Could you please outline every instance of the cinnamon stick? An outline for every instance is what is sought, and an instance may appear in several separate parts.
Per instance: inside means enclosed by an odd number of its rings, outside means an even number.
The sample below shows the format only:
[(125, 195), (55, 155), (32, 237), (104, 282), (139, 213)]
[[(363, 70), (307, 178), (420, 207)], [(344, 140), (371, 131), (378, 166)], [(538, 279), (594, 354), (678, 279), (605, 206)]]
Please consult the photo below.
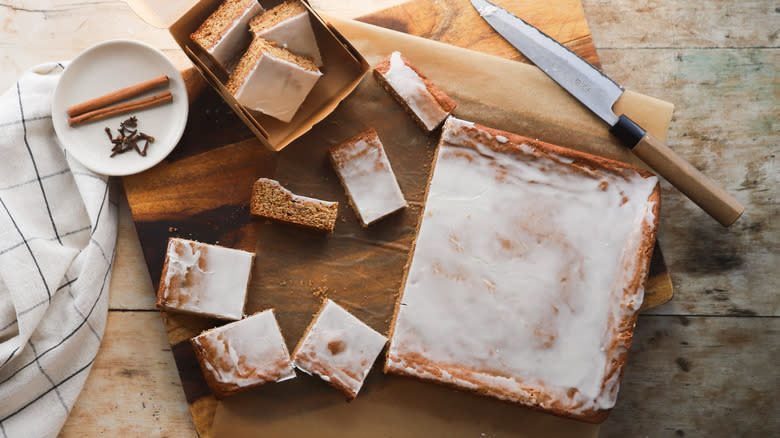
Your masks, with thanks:
[(161, 87), (169, 83), (169, 79), (166, 74), (163, 76), (124, 88), (107, 94), (68, 108), (67, 111), (68, 116), (72, 118), (80, 115), (120, 101), (132, 98), (138, 96), (147, 91)]
[(157, 95), (108, 107), (104, 107), (69, 119), (69, 126), (77, 126), (86, 123), (104, 119), (116, 115), (144, 109), (161, 105), (172, 101), (172, 95), (170, 91), (166, 91)]

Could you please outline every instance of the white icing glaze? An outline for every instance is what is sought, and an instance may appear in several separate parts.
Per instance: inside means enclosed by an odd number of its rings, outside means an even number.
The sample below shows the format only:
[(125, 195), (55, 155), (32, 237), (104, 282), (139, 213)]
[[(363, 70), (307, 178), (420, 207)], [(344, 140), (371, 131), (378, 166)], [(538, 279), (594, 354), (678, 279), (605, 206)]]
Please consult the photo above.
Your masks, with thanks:
[(174, 238), (169, 241), (166, 254), (167, 266), (166, 276), (162, 279), (163, 286), (162, 295), (165, 301), (165, 307), (212, 316), (223, 319), (238, 320), (243, 316), (244, 305), (254, 254), (249, 252)]
[[(522, 154), (496, 152), (480, 141), (480, 137), (498, 141), (487, 132), (451, 116), (445, 124), (418, 237), (389, 349), (387, 364), (390, 369), (474, 389), (477, 384), (497, 397), (509, 399), (525, 396), (547, 408), (555, 403), (574, 413), (613, 407), (616, 398), (619, 372), (604, 381), (610, 361), (623, 352), (621, 348), (608, 348), (617, 329), (615, 324), (638, 309), (644, 291), (631, 291), (628, 285), (642, 267), (638, 267), (642, 223), (652, 219), (650, 196), (658, 178), (645, 178), (630, 169), (620, 176), (613, 172), (586, 170), (559, 156), (541, 154), (527, 144), (520, 147)], [(430, 365), (445, 367), (443, 374), (431, 373)], [(538, 400), (531, 389), (550, 396)]]
[(288, 61), (274, 57), (263, 51), (252, 70), (246, 75), (243, 82), (234, 95), (241, 104), (258, 111), (288, 123), (293, 117), (311, 90), (322, 75), (321, 71), (314, 71), (303, 68), (298, 65)]
[(245, 386), (272, 381), (282, 381), (294, 378), (295, 374), (288, 351), (272, 310), (270, 309), (241, 320), (207, 331), (193, 339), (204, 351), (204, 365), (219, 382)]
[(401, 56), (400, 52), (396, 51), (391, 54), (389, 70), (383, 76), (397, 94), (406, 102), (409, 107), (423, 123), (429, 131), (434, 129), (450, 114), (444, 110), (432, 94), (429, 92), (422, 79), (412, 68), (405, 64)]
[(393, 212), (407, 206), (381, 142), (377, 136), (373, 136), (367, 140), (361, 139), (355, 143), (336, 148), (331, 154), (336, 158), (334, 166), (342, 181), (363, 225), (368, 225)]
[(297, 349), (292, 361), (296, 367), (309, 374), (316, 374), (327, 382), (335, 381), (350, 390), (353, 395), (357, 395), (367, 375), (386, 342), (387, 338), (380, 334), (332, 301), (327, 299), (322, 310)]
[(256, 32), (255, 35), (274, 42), (291, 51), (298, 54), (311, 57), (318, 67), (323, 65), (321, 56), (308, 13), (305, 11), (299, 14), (282, 21), (269, 28)]
[(240, 51), (246, 47), (251, 39), (251, 34), (249, 31), (249, 20), (264, 10), (262, 6), (256, 1), (251, 1), (241, 15), (234, 20), (230, 27), (223, 35), (208, 51), (220, 63), (226, 67), (232, 60), (236, 58)]

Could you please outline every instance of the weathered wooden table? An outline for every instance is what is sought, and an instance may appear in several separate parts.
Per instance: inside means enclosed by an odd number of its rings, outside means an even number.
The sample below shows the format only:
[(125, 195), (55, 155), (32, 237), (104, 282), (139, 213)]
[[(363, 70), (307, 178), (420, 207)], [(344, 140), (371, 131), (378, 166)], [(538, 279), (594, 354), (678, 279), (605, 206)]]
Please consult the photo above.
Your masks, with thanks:
[[(604, 71), (630, 88), (677, 104), (669, 135), (669, 144), (747, 205), (746, 214), (726, 231), (668, 185), (663, 185), (664, 209), (659, 237), (677, 290), (673, 302), (641, 315), (617, 407), (602, 428), (601, 436), (770, 436), (780, 432), (780, 403), (778, 395), (780, 344), (779, 252), (776, 192), (779, 186), (775, 160), (778, 152), (778, 8), (767, 0), (735, 2), (729, 0), (644, 2), (625, 0), (582, 0)], [(194, 436), (194, 432), (159, 314), (154, 308), (150, 281), (125, 203), (120, 223), (116, 269), (112, 280), (108, 324), (101, 349), (83, 392), (63, 430), (63, 436)], [(22, 71), (40, 62), (71, 58), (90, 45), (111, 38), (137, 38), (161, 48), (184, 68), (187, 62), (167, 33), (145, 24), (121, 1), (13, 0), (0, 7), (0, 89), (8, 88)], [(401, 0), (314, 0), (310, 3), (324, 12), (345, 17), (358, 16), (396, 4)]]

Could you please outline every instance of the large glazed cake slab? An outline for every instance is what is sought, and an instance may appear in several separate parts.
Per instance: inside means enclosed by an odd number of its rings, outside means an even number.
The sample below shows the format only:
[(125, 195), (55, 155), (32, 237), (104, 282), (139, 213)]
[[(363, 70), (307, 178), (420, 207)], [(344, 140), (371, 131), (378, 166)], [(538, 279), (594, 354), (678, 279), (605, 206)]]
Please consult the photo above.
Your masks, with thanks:
[(615, 403), (619, 382), (640, 304), (655, 237), (659, 204), (658, 180), (651, 173), (620, 163), (538, 142), (516, 135), (487, 128), (451, 117), (445, 122), (414, 252), (397, 309), (385, 371), (438, 382), (589, 422), (602, 421)]

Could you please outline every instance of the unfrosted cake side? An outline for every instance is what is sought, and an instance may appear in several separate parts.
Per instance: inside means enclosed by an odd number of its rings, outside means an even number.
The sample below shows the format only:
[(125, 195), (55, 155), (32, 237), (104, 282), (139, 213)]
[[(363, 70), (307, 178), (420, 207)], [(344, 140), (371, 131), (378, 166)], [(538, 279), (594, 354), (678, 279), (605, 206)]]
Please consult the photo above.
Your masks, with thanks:
[(169, 238), (163, 269), (157, 295), (156, 306), (161, 310), (183, 312), (222, 319), (237, 320), (242, 318), (255, 253), (177, 238)]
[(303, 196), (297, 195), (285, 188), (277, 181), (266, 178), (260, 178), (254, 183), (250, 204), (250, 211), (252, 215), (271, 219), (315, 230), (327, 232), (333, 232), (338, 214), (338, 202), (331, 202)]
[(217, 398), (222, 398), (260, 386), (270, 382), (279, 382), (294, 378), (295, 374), (288, 351), (272, 309), (249, 316), (242, 320), (206, 331), (190, 340), (207, 383)]
[(398, 51), (394, 51), (379, 63), (373, 70), (375, 76), (380, 83), (405, 109), (420, 127), (428, 132), (435, 130), (449, 115), (456, 108), (456, 103), (432, 82)]
[(660, 198), (657, 178), (649, 172), (628, 165), (492, 129), (451, 117), (445, 122), (412, 258), (397, 305), (385, 368), (386, 372), (429, 380), (592, 423), (603, 421), (614, 404), (640, 304), (655, 239)]
[(330, 160), (339, 178), (347, 193), (351, 204), (363, 226), (367, 226), (407, 206), (383, 146), (375, 130), (370, 128), (329, 149)]

